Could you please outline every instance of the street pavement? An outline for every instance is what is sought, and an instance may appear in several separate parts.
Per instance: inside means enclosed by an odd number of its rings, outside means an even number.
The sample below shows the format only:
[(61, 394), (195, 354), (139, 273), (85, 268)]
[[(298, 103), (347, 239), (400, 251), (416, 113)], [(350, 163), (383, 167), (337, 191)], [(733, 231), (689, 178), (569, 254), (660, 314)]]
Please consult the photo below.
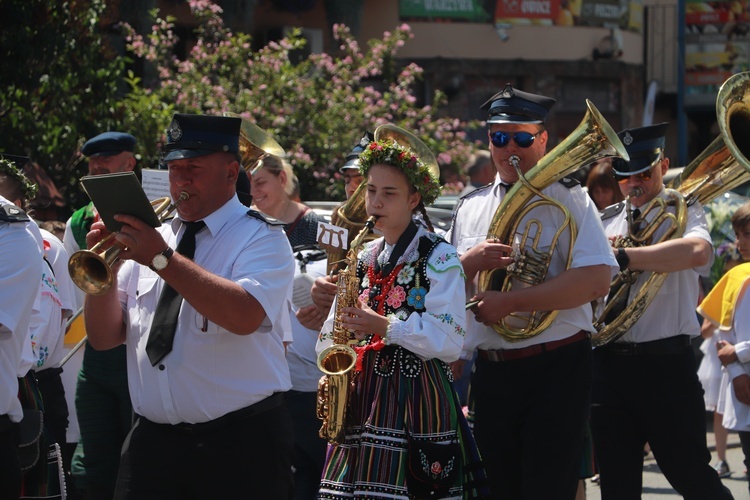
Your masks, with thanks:
[[(750, 499), (748, 491), (748, 483), (743, 473), (745, 467), (743, 463), (744, 457), (742, 452), (738, 435), (730, 432), (728, 440), (727, 461), (732, 472), (731, 476), (722, 480), (724, 484), (731, 492), (736, 500), (745, 499)], [(683, 498), (672, 487), (661, 472), (651, 453), (644, 461), (642, 500), (675, 500)], [(587, 479), (586, 484), (586, 500), (601, 500), (599, 486)], [(710, 419), (707, 418), (707, 442), (712, 455), (711, 465), (717, 461), (714, 436), (711, 430)]]

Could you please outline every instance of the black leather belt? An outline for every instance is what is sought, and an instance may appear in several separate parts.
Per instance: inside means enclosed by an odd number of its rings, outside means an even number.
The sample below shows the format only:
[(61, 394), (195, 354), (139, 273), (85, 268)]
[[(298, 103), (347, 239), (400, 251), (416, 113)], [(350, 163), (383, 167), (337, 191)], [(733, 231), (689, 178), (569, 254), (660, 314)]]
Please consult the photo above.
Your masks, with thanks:
[(687, 346), (691, 346), (690, 337), (687, 335), (679, 335), (653, 341), (637, 343), (618, 342), (614, 342), (595, 348), (611, 354), (622, 355), (671, 355), (682, 354)]
[(192, 424), (188, 423), (168, 424), (161, 424), (153, 422), (141, 416), (141, 419), (151, 425), (170, 429), (188, 434), (197, 434), (209, 432), (216, 430), (224, 426), (236, 423), (283, 405), (284, 403), (284, 393), (275, 393), (267, 398), (247, 407), (228, 413), (216, 419), (207, 422)]
[(589, 338), (590, 334), (586, 330), (581, 330), (575, 334), (564, 339), (538, 344), (523, 348), (517, 349), (479, 350), (477, 353), (478, 358), (495, 362), (515, 360), (524, 358), (555, 350), (561, 347)]

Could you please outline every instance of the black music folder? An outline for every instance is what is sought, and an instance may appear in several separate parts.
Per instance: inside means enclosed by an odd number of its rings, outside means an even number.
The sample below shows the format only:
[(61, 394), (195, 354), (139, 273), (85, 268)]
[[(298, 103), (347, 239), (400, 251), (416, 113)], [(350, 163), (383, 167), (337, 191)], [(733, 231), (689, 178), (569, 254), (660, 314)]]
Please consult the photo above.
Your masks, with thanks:
[(85, 176), (81, 178), (81, 184), (93, 203), (101, 218), (110, 232), (118, 232), (123, 224), (113, 219), (115, 214), (122, 214), (131, 215), (136, 217), (153, 227), (157, 227), (161, 224), (154, 210), (134, 172), (118, 172), (120, 173), (105, 174), (93, 176)]

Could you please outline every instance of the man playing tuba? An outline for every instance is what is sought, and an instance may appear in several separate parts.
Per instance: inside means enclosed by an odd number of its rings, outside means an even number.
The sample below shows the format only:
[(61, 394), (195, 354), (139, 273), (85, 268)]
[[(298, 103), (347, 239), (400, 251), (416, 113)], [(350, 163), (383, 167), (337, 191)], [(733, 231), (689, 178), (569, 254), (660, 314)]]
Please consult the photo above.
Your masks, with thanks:
[[(530, 237), (525, 243), (517, 232), (504, 242), (488, 237), (493, 216), (516, 182), (545, 156), (548, 138), (544, 122), (555, 99), (520, 91), (509, 85), (482, 105), (489, 108), (488, 125), (489, 148), (497, 173), (494, 182), (463, 197), (454, 216), (454, 222), (446, 237), (457, 249), (467, 277), (467, 296), (477, 301), (467, 316), (467, 331), (462, 358), (469, 359), (478, 350), (471, 392), (475, 402), (475, 435), (488, 475), (492, 494), (498, 498), (545, 498), (574, 499), (577, 489), (589, 402), (591, 355), (592, 311), (589, 302), (606, 294), (610, 280), (616, 271), (616, 262), (600, 225), (595, 207), (577, 181), (566, 179), (539, 188), (544, 195), (567, 206), (578, 229), (577, 241), (569, 232), (560, 236), (562, 252), (549, 248), (565, 215), (548, 205), (532, 209), (520, 219), (521, 233), (529, 222)], [(531, 246), (552, 253), (546, 277), (540, 284), (503, 292), (491, 291), (476, 293), (478, 272), (515, 265), (517, 251), (530, 251)], [(557, 310), (556, 320), (536, 335), (522, 340), (504, 338), (490, 326), (512, 314)]]
[[(700, 335), (695, 312), (699, 291), (699, 276), (709, 273), (712, 257), (712, 246), (702, 206), (698, 202), (688, 205), (684, 233), (671, 239), (661, 238), (669, 224), (651, 224), (660, 214), (658, 202), (672, 196), (664, 187), (662, 178), (669, 166), (669, 159), (664, 156), (666, 123), (625, 130), (618, 134), (628, 151), (631, 161), (613, 160), (614, 175), (629, 203), (621, 202), (606, 209), (602, 215), (605, 232), (614, 241), (621, 242), (623, 237), (636, 241), (635, 246), (617, 244), (613, 249), (621, 269), (641, 272), (626, 294), (631, 302), (652, 273), (668, 273), (664, 282), (645, 311), (630, 308), (619, 314), (643, 314), (617, 341), (598, 346), (594, 351), (594, 374), (591, 419), (603, 499), (640, 498), (642, 485), (643, 448), (648, 442), (663, 473), (678, 493), (688, 499), (716, 499), (733, 498), (709, 464), (710, 456), (706, 443), (704, 403), (690, 338)], [(668, 214), (675, 214), (672, 203), (663, 206)], [(645, 234), (650, 236), (642, 243), (636, 243)], [(627, 205), (633, 206), (635, 212), (628, 214)]]

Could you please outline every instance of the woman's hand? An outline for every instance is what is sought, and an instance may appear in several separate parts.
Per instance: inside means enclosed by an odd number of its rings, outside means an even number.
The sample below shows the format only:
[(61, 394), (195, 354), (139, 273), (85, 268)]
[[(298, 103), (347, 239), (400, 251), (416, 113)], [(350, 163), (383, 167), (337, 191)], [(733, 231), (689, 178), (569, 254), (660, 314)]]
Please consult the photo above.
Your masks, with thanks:
[(732, 380), (733, 389), (738, 400), (743, 404), (750, 405), (750, 376), (746, 375), (740, 375)]
[(367, 335), (376, 334), (385, 337), (389, 321), (386, 317), (382, 316), (365, 304), (358, 300), (357, 307), (346, 307), (341, 309), (341, 323), (343, 327), (354, 332), (357, 340), (363, 340)]

